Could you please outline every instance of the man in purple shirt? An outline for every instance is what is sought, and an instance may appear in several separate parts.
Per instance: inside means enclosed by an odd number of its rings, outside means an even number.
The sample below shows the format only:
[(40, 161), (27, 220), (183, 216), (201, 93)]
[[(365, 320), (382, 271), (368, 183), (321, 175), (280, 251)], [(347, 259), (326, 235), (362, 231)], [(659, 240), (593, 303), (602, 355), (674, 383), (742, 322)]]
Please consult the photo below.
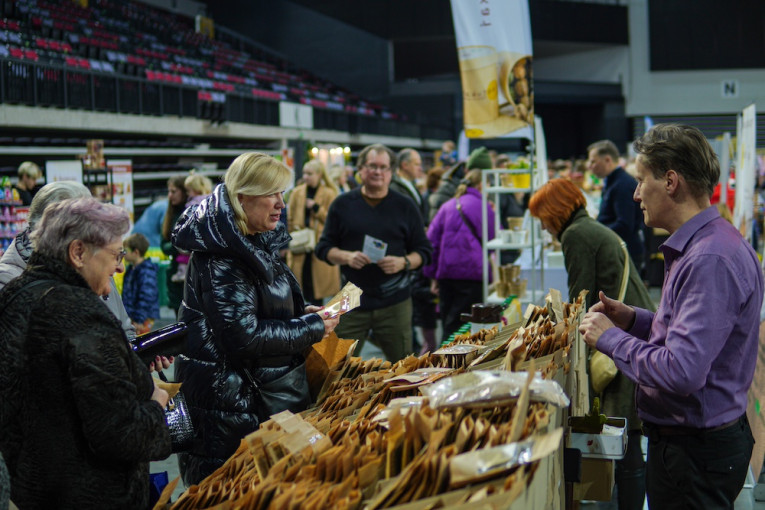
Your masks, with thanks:
[(580, 329), (586, 343), (612, 357), (617, 367), (637, 385), (636, 402), (648, 441), (646, 488), (650, 508), (731, 509), (744, 482), (754, 442), (746, 417), (747, 393), (752, 381), (757, 356), (759, 316), (763, 295), (763, 277), (755, 252), (732, 225), (720, 217), (715, 207), (710, 207), (710, 197), (719, 178), (719, 161), (702, 133), (694, 127), (666, 124), (656, 126), (633, 144), (637, 157), (638, 185), (633, 196), (642, 209), (646, 226), (664, 228), (672, 234), (661, 247), (665, 260), (665, 276), (660, 305), (655, 314), (617, 302), (603, 294), (583, 320)]

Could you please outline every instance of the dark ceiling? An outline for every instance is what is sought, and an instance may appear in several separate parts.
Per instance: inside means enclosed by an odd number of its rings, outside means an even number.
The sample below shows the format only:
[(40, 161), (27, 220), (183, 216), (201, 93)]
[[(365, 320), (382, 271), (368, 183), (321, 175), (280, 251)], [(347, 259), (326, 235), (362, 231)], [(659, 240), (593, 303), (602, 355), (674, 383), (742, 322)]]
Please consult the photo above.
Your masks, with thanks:
[[(321, 0), (291, 0), (292, 2), (392, 42), (395, 81), (458, 73), (451, 7), (449, 0)], [(597, 3), (553, 0), (529, 0), (535, 55), (544, 56), (537, 50), (542, 49), (547, 54), (567, 51), (567, 45), (611, 44), (628, 45), (628, 23), (626, 6)]]

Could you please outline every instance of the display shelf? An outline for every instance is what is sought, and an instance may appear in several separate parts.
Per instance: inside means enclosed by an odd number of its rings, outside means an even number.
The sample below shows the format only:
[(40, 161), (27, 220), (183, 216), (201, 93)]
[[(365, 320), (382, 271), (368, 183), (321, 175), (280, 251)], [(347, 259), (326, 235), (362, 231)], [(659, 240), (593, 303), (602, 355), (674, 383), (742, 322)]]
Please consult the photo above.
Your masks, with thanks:
[[(531, 250), (532, 260), (541, 260), (542, 250), (541, 237), (537, 220), (531, 219), (526, 243), (508, 243), (503, 241), (501, 237), (501, 222), (499, 206), (494, 208), (494, 219), (496, 238), (488, 241), (488, 224), (487, 203), (492, 195), (495, 199), (495, 203), (499, 203), (499, 195), (523, 192), (534, 193), (534, 170), (533, 159), (530, 168), (516, 169), (486, 169), (481, 173), (482, 185), (482, 253), (483, 275), (483, 290), (484, 302), (495, 303), (502, 303), (505, 298), (501, 298), (490, 292), (489, 279), (489, 252), (516, 251)], [(530, 277), (526, 284), (531, 288), (544, 288), (544, 271), (542, 267), (537, 270), (536, 265), (532, 265)], [(524, 175), (528, 176), (529, 187), (522, 188), (497, 185), (493, 183), (508, 181), (502, 177)], [(532, 299), (535, 303), (536, 296), (532, 294)], [(533, 144), (529, 154), (533, 154)], [(527, 302), (523, 297), (521, 301)]]
[(522, 243), (506, 243), (501, 240), (502, 239), (496, 238), (486, 243), (486, 248), (489, 250), (520, 250), (533, 247), (530, 242)]
[[(535, 290), (527, 289), (522, 296), (514, 296), (523, 304), (531, 303), (538, 304), (543, 300), (547, 293), (547, 292), (539, 289)], [(486, 302), (492, 304), (504, 304), (508, 298), (498, 296), (496, 292), (492, 292), (486, 297)]]
[(529, 187), (523, 188), (510, 187), (496, 186), (489, 186), (487, 189), (487, 193), (491, 194), (492, 193), (523, 193), (530, 192), (533, 190)]

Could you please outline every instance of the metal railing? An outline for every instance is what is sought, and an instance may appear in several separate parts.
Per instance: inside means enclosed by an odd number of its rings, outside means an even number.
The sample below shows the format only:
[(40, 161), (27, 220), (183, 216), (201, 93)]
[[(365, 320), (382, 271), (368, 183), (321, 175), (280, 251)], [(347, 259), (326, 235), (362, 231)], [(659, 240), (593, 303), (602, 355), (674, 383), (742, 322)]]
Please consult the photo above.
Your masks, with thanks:
[[(143, 78), (86, 70), (77, 70), (67, 66), (0, 57), (0, 103), (10, 104), (158, 116), (174, 116), (199, 118), (222, 123), (227, 121), (279, 127), (279, 104), (277, 100), (261, 99), (234, 92), (225, 93), (225, 102), (213, 102), (198, 99), (199, 89), (188, 85), (157, 82)], [(451, 137), (449, 129), (418, 124), (314, 107), (314, 129), (430, 139), (447, 139)]]

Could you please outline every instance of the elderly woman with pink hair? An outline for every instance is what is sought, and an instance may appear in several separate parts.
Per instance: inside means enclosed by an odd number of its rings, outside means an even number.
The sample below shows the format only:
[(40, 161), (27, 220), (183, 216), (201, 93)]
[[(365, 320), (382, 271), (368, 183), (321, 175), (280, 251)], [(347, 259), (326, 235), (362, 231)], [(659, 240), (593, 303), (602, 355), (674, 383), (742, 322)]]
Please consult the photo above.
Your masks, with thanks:
[(11, 476), (11, 499), (22, 509), (103, 507), (113, 509), (147, 508), (149, 495), (148, 462), (168, 457), (172, 448), (164, 414), (169, 395), (155, 385), (145, 365), (130, 348), (124, 330), (100, 298), (111, 291), (110, 277), (123, 266), (122, 236), (129, 230), (129, 219), (126, 210), (88, 197), (61, 201), (46, 208), (38, 226), (31, 235), (34, 250), (23, 273), (0, 291), (0, 450)]

